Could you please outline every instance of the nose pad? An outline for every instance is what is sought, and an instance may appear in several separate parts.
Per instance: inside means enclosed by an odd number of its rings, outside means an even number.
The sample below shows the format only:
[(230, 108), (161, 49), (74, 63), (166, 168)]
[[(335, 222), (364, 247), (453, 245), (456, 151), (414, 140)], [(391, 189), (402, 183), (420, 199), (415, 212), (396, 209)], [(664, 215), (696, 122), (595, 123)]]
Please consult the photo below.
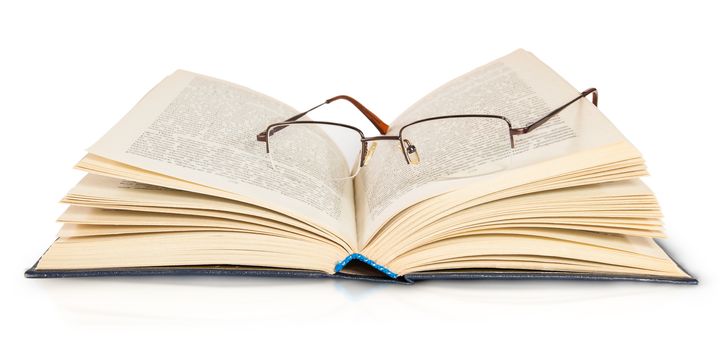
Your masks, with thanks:
[(366, 155), (365, 155), (363, 164), (368, 164), (369, 161), (373, 155), (377, 147), (377, 143), (378, 142), (375, 141), (371, 142), (367, 150)]
[(403, 141), (404, 145), (405, 146), (403, 151), (405, 152), (410, 163), (416, 165), (420, 163), (420, 157), (417, 149), (416, 146), (411, 143), (408, 139), (404, 139)]

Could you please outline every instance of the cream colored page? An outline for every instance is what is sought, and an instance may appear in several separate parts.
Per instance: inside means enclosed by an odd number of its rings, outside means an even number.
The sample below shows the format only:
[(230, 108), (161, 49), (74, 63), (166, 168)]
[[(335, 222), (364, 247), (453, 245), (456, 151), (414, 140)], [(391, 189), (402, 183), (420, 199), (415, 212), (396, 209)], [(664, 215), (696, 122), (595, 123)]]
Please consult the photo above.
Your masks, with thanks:
[[(100, 140), (88, 150), (89, 153), (139, 168), (241, 195), (246, 202), (275, 210), (327, 228), (354, 246), (356, 241), (352, 182), (326, 181), (321, 179), (337, 171), (344, 171), (344, 159), (340, 152), (332, 152), (329, 148), (313, 152), (314, 158), (305, 157), (303, 162), (287, 157), (284, 162), (273, 162), (266, 152), (265, 144), (256, 140), (256, 135), (272, 123), (284, 120), (297, 113), (294, 109), (267, 96), (230, 83), (184, 71), (177, 71), (154, 88), (116, 125)], [(280, 136), (291, 137), (298, 134), (290, 132)]]
[(64, 201), (74, 204), (82, 203), (86, 204), (122, 204), (133, 206), (156, 208), (160, 207), (191, 208), (226, 212), (267, 219), (296, 227), (312, 232), (316, 232), (312, 226), (276, 212), (244, 203), (217, 197), (185, 191), (171, 189), (103, 176), (88, 174), (66, 195)]
[[(472, 151), (456, 150), (443, 157), (434, 159), (424, 158), (422, 162), (433, 162), (439, 165), (426, 172), (417, 171), (413, 165), (407, 165), (397, 144), (380, 142), (371, 161), (365, 166), (355, 182), (357, 219), (360, 244), (365, 244), (382, 225), (402, 210), (427, 198), (466, 187), (485, 188), (511, 171), (578, 152), (625, 141), (623, 137), (592, 103), (584, 99), (575, 103), (541, 127), (526, 135), (515, 136), (515, 149), (497, 149), (500, 154), (482, 154), (476, 149)], [(510, 119), (513, 127), (523, 127), (577, 96), (579, 92), (533, 55), (523, 50), (518, 50), (500, 59), (472, 71), (450, 82), (429, 94), (406, 111), (392, 124), (389, 134), (396, 135), (401, 127), (413, 121), (434, 116), (460, 114), (486, 114), (501, 115)], [(475, 166), (486, 166), (479, 161), (504, 157), (503, 170), (480, 177), (448, 180), (447, 169), (458, 169), (461, 174)], [(455, 139), (455, 129), (434, 129), (433, 137)], [(525, 177), (525, 181), (533, 181), (538, 177), (551, 175), (530, 171)], [(479, 130), (483, 134), (490, 130)]]

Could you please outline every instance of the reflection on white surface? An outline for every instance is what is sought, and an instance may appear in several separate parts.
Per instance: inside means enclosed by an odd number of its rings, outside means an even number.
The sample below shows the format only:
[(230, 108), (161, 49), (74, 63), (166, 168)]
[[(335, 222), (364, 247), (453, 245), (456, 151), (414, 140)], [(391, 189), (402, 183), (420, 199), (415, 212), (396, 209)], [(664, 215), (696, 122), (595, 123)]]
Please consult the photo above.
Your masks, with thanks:
[(496, 308), (533, 307), (537, 305), (553, 305), (608, 301), (628, 297), (648, 299), (662, 292), (668, 293), (691, 288), (684, 286), (639, 283), (544, 281), (431, 281), (418, 283), (413, 286), (340, 280), (215, 277), (115, 277), (107, 278), (40, 280), (28, 280), (35, 290), (49, 299), (50, 303), (55, 305), (64, 319), (83, 323), (98, 320), (160, 322), (223, 322), (249, 320), (263, 321), (282, 320), (333, 320), (345, 314), (359, 314), (363, 317), (387, 313), (407, 313), (401, 317), (412, 317), (418, 313), (445, 318), (477, 312), (484, 313)]

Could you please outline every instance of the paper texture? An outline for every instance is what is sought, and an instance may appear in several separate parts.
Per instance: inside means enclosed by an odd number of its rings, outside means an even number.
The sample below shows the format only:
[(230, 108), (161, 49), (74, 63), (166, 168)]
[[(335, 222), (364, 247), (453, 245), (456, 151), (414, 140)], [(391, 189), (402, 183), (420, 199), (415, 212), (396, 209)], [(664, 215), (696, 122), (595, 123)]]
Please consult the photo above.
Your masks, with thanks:
[[(355, 182), (357, 220), (360, 245), (364, 245), (381, 226), (399, 212), (427, 198), (462, 188), (490, 188), (510, 171), (579, 152), (624, 141), (624, 137), (615, 128), (588, 100), (581, 99), (542, 126), (529, 134), (515, 136), (515, 149), (492, 149), (499, 154), (480, 154), (480, 148), (450, 149), (446, 156), (431, 159), (427, 157), (422, 161), (435, 163), (439, 166), (422, 168), (429, 171), (420, 171), (405, 162), (398, 144), (380, 143), (370, 163), (364, 167)], [(436, 116), (462, 114), (483, 114), (500, 115), (509, 119), (514, 127), (523, 127), (577, 96), (580, 93), (530, 53), (519, 50), (507, 56), (472, 71), (448, 83), (417, 102), (392, 123), (389, 134), (396, 135), (401, 127), (416, 120)], [(499, 171), (480, 177), (457, 180), (446, 180), (444, 170), (455, 169), (462, 173), (475, 166), (485, 166), (484, 162), (496, 161), (504, 167)], [(433, 138), (455, 138), (459, 130), (435, 128)], [(544, 174), (528, 171), (523, 180), (531, 182), (543, 175), (553, 177), (554, 173)]]
[(256, 135), (271, 123), (282, 121), (297, 113), (294, 109), (267, 96), (227, 82), (179, 70), (159, 84), (99, 141), (87, 151), (92, 154), (143, 169), (244, 196), (244, 201), (279, 211), (326, 228), (354, 245), (356, 241), (352, 182), (325, 181), (318, 178), (337, 171), (344, 166), (344, 160), (340, 154), (332, 152), (318, 153), (316, 157), (292, 164), (274, 163), (266, 153), (265, 144), (256, 140)]

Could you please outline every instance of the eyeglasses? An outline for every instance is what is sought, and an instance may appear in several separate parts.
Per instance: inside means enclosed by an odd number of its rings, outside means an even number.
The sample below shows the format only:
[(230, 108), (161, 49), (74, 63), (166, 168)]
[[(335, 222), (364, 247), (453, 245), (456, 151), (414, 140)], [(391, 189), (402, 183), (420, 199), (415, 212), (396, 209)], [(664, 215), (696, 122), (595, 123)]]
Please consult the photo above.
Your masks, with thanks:
[[(265, 142), (266, 152), (271, 156), (273, 161), (304, 169), (313, 176), (337, 180), (353, 178), (369, 162), (377, 147), (377, 141), (396, 141), (406, 163), (413, 166), (413, 173), (436, 177), (455, 174), (470, 176), (486, 174), (497, 168), (495, 164), (504, 159), (509, 159), (515, 146), (515, 136), (527, 134), (540, 127), (566, 108), (582, 98), (592, 95), (592, 103), (597, 107), (598, 97), (597, 89), (591, 88), (582, 92), (573, 99), (523, 127), (514, 127), (509, 119), (501, 115), (470, 114), (448, 115), (425, 118), (407, 124), (400, 128), (397, 135), (386, 135), (390, 127), (367, 108), (352, 97), (343, 95), (337, 96), (281, 122), (271, 124), (257, 135), (257, 141)], [(360, 129), (346, 124), (323, 121), (299, 120), (308, 113), (322, 106), (338, 100), (345, 100), (354, 105), (376, 128), (383, 135), (366, 137)], [(316, 169), (311, 165), (328, 164), (328, 169)]]

